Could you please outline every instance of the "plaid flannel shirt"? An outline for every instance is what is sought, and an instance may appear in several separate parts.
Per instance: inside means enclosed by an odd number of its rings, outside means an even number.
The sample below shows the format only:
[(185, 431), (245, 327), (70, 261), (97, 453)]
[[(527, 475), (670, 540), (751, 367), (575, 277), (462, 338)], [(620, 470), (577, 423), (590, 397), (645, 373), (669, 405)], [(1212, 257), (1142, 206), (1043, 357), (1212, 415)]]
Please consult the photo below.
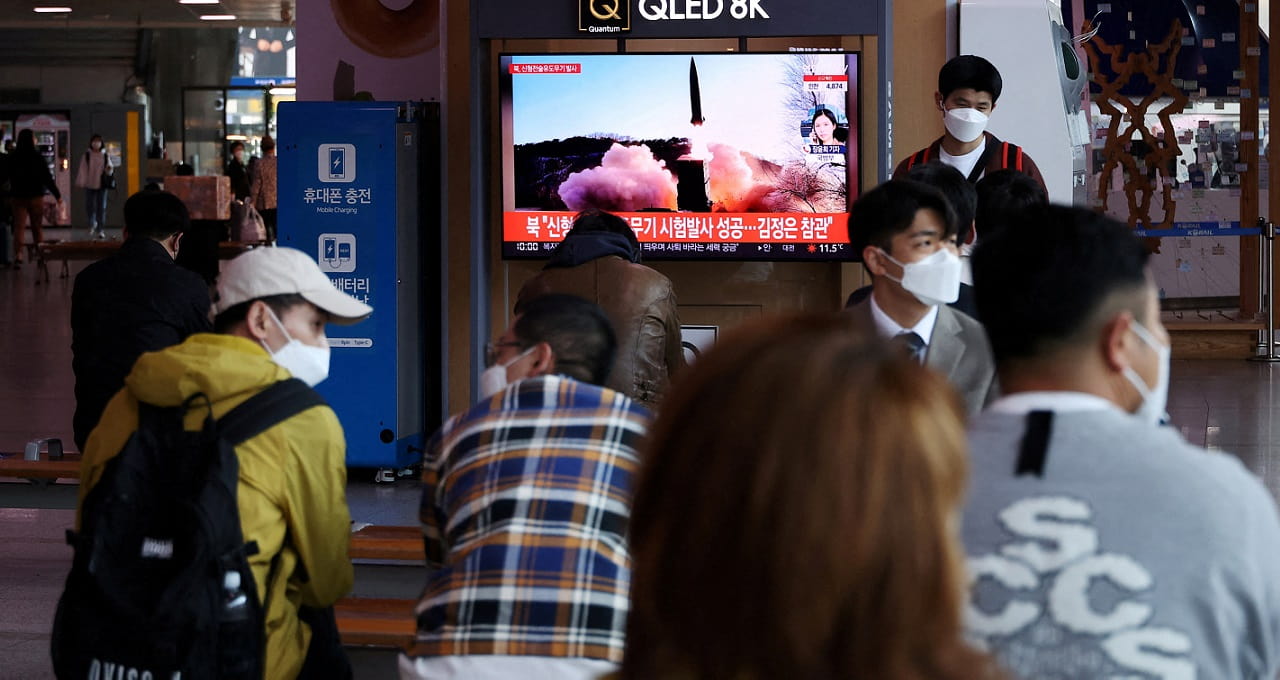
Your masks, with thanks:
[(621, 662), (629, 601), (630, 559), (626, 540), (639, 442), (648, 429), (650, 412), (618, 392), (558, 376), (545, 376), (522, 381), (448, 421), (428, 444), (424, 465), (424, 491), (420, 511), (430, 575), (417, 609), (418, 628), (414, 656), (500, 655), (584, 658)]

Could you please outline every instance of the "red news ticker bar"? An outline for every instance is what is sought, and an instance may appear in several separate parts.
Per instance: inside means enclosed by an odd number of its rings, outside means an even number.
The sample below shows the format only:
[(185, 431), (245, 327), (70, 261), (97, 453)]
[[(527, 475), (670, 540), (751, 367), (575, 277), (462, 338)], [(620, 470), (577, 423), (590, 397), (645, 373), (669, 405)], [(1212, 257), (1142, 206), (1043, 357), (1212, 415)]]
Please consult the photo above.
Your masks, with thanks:
[(849, 79), (847, 75), (803, 75), (803, 81), (808, 82), (847, 82)]
[(553, 64), (510, 64), (509, 71), (512, 74), (581, 74), (581, 63), (555, 63)]
[[(690, 213), (618, 212), (632, 227), (641, 242), (686, 243), (772, 243), (803, 244), (848, 243), (847, 213)], [(576, 213), (565, 211), (506, 211), (504, 215), (503, 240), (509, 242), (559, 242), (569, 228)], [(537, 220), (536, 230), (530, 226), (531, 217)]]

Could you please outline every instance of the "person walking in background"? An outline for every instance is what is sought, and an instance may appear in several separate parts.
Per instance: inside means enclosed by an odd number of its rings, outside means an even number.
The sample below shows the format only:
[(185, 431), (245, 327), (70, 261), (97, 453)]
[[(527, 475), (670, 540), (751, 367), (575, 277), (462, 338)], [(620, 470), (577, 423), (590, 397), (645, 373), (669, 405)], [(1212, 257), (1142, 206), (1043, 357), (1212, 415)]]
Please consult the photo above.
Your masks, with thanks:
[(114, 170), (110, 163), (100, 135), (92, 134), (89, 148), (84, 154), (77, 168), (75, 186), (85, 190), (86, 210), (91, 238), (105, 240), (106, 212), (108, 197), (108, 178), (113, 176)]
[(261, 142), (263, 157), (255, 166), (251, 182), (249, 204), (253, 205), (262, 218), (266, 229), (267, 241), (276, 242), (277, 206), (278, 197), (276, 144), (272, 136), (266, 135)]
[(60, 206), (62, 201), (62, 196), (44, 158), (36, 148), (34, 134), (29, 128), (18, 133), (17, 145), (10, 159), (11, 204), (14, 216), (13, 247), (15, 268), (24, 261), (22, 250), (25, 232), (29, 225), (33, 233), (34, 243), (38, 244), (44, 240), (42, 227), (46, 193), (52, 193)]
[(669, 395), (644, 447), (629, 533), (633, 564), (631, 602), (621, 679), (731, 680), (789, 678), (873, 678), (879, 680), (977, 680), (1000, 676), (992, 660), (966, 645), (961, 636), (961, 613), (965, 592), (962, 549), (956, 535), (967, 470), (963, 406), (943, 379), (874, 334), (835, 316), (797, 316), (765, 320), (730, 334), (696, 362)]
[(245, 148), (243, 142), (236, 141), (231, 144), (231, 160), (225, 165), (225, 175), (229, 177), (233, 199), (244, 201), (249, 197), (251, 192), (249, 175), (245, 160)]
[(642, 264), (640, 243), (626, 220), (614, 214), (593, 210), (580, 213), (542, 271), (520, 288), (514, 311), (517, 315), (528, 301), (549, 293), (573, 294), (592, 301), (604, 309), (617, 335), (618, 345), (617, 355), (606, 386), (623, 393), (651, 408), (657, 408), (671, 378), (684, 364), (680, 324), (673, 284), (664, 274)]

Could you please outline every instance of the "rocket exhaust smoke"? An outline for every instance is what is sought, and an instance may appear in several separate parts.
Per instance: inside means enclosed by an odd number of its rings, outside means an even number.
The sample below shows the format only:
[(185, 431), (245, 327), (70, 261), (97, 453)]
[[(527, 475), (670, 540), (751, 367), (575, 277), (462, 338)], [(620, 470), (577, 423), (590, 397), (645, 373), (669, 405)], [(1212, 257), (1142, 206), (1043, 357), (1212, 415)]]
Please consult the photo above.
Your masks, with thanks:
[(677, 205), (677, 184), (664, 162), (657, 159), (647, 145), (627, 146), (615, 143), (604, 155), (600, 166), (575, 173), (566, 178), (559, 188), (560, 197), (569, 209), (575, 211), (590, 209), (629, 212), (652, 208), (675, 209)]

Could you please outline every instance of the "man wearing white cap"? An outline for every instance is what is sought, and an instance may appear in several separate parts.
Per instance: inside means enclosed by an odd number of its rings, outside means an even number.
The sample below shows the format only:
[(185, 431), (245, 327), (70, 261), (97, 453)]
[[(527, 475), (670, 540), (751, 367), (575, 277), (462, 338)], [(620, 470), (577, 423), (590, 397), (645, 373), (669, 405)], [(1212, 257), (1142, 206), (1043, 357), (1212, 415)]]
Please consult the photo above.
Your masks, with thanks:
[[(345, 440), (340, 424), (328, 405), (305, 409), (235, 446), (239, 466), (237, 502), (244, 541), (257, 543), (258, 552), (248, 558), (266, 623), (265, 678), (350, 677), (350, 666), (340, 644), (330, 607), (352, 587), (353, 570), (348, 553), (350, 516), (345, 500)], [(142, 355), (88, 440), (82, 464), (81, 502), (101, 477), (104, 469), (138, 427), (139, 402), (162, 407), (181, 407), (196, 394), (208, 396), (215, 419), (270, 386), (293, 376), (314, 387), (328, 375), (329, 353), (325, 323), (356, 324), (373, 312), (368, 306), (338, 291), (310, 257), (299, 250), (269, 247), (252, 250), (227, 263), (220, 277), (215, 304), (215, 333), (195, 334), (179, 345)], [(199, 431), (206, 409), (191, 408), (186, 419), (186, 429)]]

